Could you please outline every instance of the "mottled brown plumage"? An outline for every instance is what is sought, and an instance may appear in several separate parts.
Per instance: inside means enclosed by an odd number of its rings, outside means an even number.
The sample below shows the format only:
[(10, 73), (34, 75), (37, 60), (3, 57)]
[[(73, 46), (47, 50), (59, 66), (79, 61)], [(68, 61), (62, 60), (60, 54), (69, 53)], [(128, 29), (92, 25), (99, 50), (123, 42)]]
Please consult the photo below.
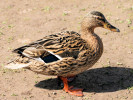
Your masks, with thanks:
[[(25, 67), (31, 70), (40, 74), (49, 75), (54, 75), (64, 77), (68, 77), (76, 75), (86, 70), (94, 65), (98, 60), (101, 56), (103, 52), (103, 44), (99, 36), (94, 33), (94, 29), (97, 27), (103, 27), (110, 30), (115, 32), (119, 32), (119, 29), (116, 28), (107, 22), (107, 21), (102, 13), (96, 11), (92, 11), (94, 12), (89, 13), (83, 20), (81, 24), (81, 32), (79, 35), (77, 32), (69, 31), (53, 34), (45, 37), (41, 39), (29, 44), (14, 50), (13, 52), (15, 52), (19, 54), (19, 57), (12, 63), (18, 63), (29, 64)], [(42, 61), (37, 60), (36, 58), (45, 58), (51, 54), (51, 53), (60, 57), (62, 58), (60, 59), (52, 62), (46, 63)]]

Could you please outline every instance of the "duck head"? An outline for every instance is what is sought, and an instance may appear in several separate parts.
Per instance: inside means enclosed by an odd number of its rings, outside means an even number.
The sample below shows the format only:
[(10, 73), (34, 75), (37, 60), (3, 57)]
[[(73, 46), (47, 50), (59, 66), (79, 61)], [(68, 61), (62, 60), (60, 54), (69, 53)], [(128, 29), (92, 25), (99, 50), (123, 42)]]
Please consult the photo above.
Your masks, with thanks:
[(120, 32), (120, 30), (109, 23), (101, 12), (95, 11), (90, 12), (87, 16), (85, 16), (81, 24), (81, 28), (84, 30), (85, 29), (89, 30), (93, 32), (94, 30), (94, 28), (98, 27), (102, 27), (106, 29), (110, 30), (114, 32)]

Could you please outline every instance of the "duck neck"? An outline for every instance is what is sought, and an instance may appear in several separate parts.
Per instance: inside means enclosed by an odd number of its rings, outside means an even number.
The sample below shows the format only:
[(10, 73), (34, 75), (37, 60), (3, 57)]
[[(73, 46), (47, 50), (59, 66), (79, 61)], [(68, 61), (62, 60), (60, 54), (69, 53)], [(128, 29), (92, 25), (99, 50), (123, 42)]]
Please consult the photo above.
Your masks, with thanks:
[(99, 36), (94, 33), (94, 28), (86, 28), (85, 30), (85, 28), (81, 30), (81, 37), (88, 43), (91, 48), (93, 48), (94, 52), (95, 51), (99, 50), (100, 45), (102, 48), (102, 42)]
[(90, 28), (81, 28), (81, 37), (86, 40), (87, 39), (88, 41), (88, 37), (89, 37), (93, 36), (94, 32), (94, 27)]

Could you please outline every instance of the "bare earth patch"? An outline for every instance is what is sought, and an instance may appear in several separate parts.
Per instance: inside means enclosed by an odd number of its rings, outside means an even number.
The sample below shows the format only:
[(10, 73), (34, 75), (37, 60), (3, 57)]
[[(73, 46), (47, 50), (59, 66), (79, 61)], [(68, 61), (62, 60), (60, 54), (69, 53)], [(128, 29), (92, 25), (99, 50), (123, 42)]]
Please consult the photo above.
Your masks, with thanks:
[[(1, 49), (0, 58), (0, 100), (89, 100), (133, 100), (133, 0), (27, 0), (1, 0), (0, 5), (0, 14), (1, 12), (0, 21), (0, 51)], [(75, 86), (84, 88), (84, 96), (80, 97), (72, 96), (66, 93), (62, 90), (62, 86), (58, 86), (58, 82), (57, 77), (40, 75), (24, 69), (14, 70), (4, 69), (4, 65), (11, 59), (16, 55), (11, 53), (12, 50), (18, 47), (41, 38), (47, 35), (65, 30), (72, 30), (80, 33), (80, 23), (85, 15), (92, 10), (96, 10), (102, 12), (111, 24), (119, 28), (121, 32), (119, 33), (114, 33), (107, 30), (100, 28), (98, 28), (94, 31), (101, 37), (104, 44), (104, 52), (100, 60), (90, 69), (85, 72), (78, 75), (74, 81), (69, 84)]]

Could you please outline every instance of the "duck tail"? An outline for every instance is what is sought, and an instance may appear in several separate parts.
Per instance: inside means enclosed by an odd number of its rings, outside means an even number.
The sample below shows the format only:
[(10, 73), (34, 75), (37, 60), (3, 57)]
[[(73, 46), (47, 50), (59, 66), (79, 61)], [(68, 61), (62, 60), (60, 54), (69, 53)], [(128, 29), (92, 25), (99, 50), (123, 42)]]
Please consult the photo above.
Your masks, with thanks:
[(23, 64), (15, 63), (17, 64), (11, 63), (3, 67), (10, 69), (14, 69), (25, 68), (29, 66), (30, 64), (31, 63)]
[(24, 61), (21, 59), (22, 57), (17, 58), (19, 57), (16, 58), (8, 63), (7, 64), (7, 65), (3, 67), (10, 69), (15, 69), (24, 68), (28, 68), (28, 66), (32, 63), (27, 60)]

